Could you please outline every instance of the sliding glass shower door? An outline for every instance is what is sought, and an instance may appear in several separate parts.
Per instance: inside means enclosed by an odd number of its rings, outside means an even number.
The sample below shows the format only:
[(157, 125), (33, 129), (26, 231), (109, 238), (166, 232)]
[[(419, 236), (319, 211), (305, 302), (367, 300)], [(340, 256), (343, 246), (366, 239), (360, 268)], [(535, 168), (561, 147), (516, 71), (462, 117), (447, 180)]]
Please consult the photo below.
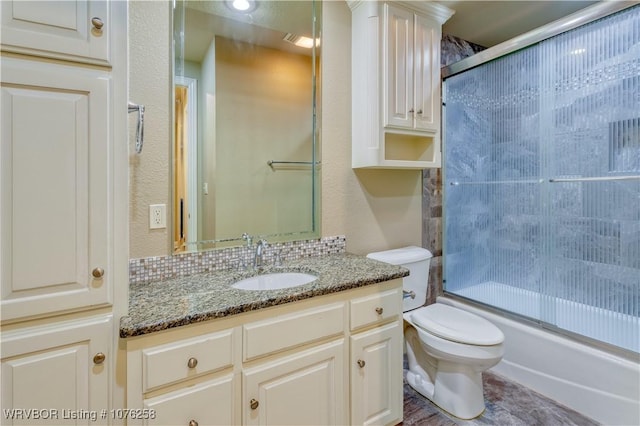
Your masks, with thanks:
[(636, 6), (445, 79), (445, 291), (521, 315), (554, 327), (640, 353), (640, 7)]

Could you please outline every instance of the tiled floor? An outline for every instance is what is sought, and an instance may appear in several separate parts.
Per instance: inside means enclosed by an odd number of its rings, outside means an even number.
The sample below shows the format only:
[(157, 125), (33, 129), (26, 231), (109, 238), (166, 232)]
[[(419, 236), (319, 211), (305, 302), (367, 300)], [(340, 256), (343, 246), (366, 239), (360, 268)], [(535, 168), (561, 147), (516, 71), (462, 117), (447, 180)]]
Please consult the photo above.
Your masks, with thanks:
[(485, 412), (477, 418), (472, 420), (461, 420), (447, 414), (411, 388), (404, 380), (404, 419), (403, 426), (414, 425), (442, 426), (473, 425), (528, 426), (559, 426), (574, 425), (585, 426), (598, 425), (598, 423), (525, 387), (492, 373), (484, 373), (483, 377), (486, 408)]

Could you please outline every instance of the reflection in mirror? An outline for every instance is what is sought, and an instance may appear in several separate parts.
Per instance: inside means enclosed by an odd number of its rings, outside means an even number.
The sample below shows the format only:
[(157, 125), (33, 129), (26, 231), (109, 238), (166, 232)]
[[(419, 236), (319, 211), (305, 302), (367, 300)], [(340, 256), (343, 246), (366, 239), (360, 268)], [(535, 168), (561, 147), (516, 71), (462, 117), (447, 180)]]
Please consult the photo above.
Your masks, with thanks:
[(318, 175), (319, 171), (316, 84), (319, 66), (319, 1), (240, 1), (249, 7), (248, 13), (234, 10), (232, 1), (178, 1), (174, 11), (175, 103), (173, 170), (174, 182), (174, 248), (176, 252), (198, 250), (242, 244), (242, 233), (278, 241), (312, 238), (318, 237)]

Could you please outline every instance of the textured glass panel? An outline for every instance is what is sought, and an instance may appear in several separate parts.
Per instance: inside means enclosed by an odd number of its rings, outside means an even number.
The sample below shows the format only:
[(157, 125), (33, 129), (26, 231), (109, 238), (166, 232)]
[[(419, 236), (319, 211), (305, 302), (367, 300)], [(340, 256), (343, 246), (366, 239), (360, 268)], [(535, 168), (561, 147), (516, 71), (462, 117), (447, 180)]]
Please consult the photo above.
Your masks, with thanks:
[(554, 325), (560, 328), (634, 351), (640, 350), (640, 9), (636, 6), (446, 79), (445, 138), (445, 290)]

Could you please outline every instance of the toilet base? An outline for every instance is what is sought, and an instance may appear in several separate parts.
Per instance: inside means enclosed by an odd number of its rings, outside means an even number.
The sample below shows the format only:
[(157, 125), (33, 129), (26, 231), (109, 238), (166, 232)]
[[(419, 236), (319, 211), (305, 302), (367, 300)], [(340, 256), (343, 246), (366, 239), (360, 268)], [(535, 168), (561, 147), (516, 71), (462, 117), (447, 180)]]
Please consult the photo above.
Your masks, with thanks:
[(485, 369), (478, 370), (477, 366), (449, 362), (445, 360), (437, 359), (427, 354), (422, 347), (415, 329), (408, 327), (405, 331), (405, 335), (409, 370), (406, 375), (407, 383), (419, 393), (450, 414), (461, 419), (472, 419), (482, 414), (485, 409), (481, 371)]

